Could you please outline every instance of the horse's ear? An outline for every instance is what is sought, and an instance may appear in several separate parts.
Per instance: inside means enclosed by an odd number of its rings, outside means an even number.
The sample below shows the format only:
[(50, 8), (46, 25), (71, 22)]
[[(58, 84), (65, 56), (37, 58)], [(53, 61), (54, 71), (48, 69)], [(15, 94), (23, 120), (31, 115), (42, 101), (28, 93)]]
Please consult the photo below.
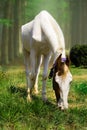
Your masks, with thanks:
[(60, 59), (62, 55), (61, 53), (58, 58)]
[(68, 56), (66, 56), (66, 65), (69, 66), (70, 64), (70, 60)]
[(62, 54), (60, 54), (57, 58), (53, 66), (54, 66), (54, 67), (60, 63), (61, 63), (61, 58)]
[(61, 62), (61, 58), (62, 54), (60, 54), (58, 58), (58, 61)]

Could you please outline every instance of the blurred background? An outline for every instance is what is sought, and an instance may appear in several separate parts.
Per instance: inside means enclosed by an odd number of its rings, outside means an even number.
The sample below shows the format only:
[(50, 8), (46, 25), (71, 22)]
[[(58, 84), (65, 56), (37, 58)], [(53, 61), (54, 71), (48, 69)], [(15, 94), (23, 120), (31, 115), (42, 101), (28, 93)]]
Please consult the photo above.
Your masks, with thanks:
[(66, 47), (67, 50), (71, 50), (69, 49), (76, 44), (87, 44), (87, 0), (0, 0), (0, 65), (15, 63), (17, 58), (19, 63), (22, 58), (22, 45), (20, 32), (21, 30), (21, 26), (26, 23), (32, 20), (41, 10), (45, 10), (49, 11), (59, 24), (62, 29), (63, 32), (65, 37)]

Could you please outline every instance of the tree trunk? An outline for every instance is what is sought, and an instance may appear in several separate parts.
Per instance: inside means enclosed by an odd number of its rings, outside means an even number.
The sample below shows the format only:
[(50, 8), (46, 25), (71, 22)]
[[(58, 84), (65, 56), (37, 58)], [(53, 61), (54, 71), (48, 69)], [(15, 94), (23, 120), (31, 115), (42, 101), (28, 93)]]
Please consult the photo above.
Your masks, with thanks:
[(87, 44), (86, 41), (87, 43), (87, 0), (83, 0), (85, 1), (81, 0), (77, 1), (79, 0), (71, 0), (70, 2), (71, 16), (71, 38), (72, 46), (76, 44)]
[(83, 20), (82, 18), (83, 24), (82, 23), (83, 28), (83, 34), (82, 32), (83, 36), (83, 44), (87, 44), (87, 0), (84, 0), (83, 3), (83, 7), (82, 5), (83, 11)]
[(78, 9), (79, 11), (78, 5), (78, 1), (71, 0), (70, 2), (71, 12), (71, 41), (72, 45), (74, 45), (79, 43), (78, 38), (79, 40), (79, 33), (78, 35), (79, 31), (78, 29), (80, 28), (78, 26), (79, 22), (79, 18), (78, 11), (79, 13)]
[[(1, 49), (1, 63), (4, 64), (8, 64), (9, 60), (8, 62), (8, 35), (9, 29), (8, 25), (5, 25), (4, 23), (2, 30), (2, 36)], [(8, 19), (9, 17), (9, 3), (10, 2), (6, 1), (4, 7), (3, 17), (4, 16), (3, 18)]]
[(9, 2), (10, 6), (10, 10), (11, 10), (9, 14), (9, 19), (11, 19), (11, 26), (9, 26), (9, 33), (8, 36), (9, 34), (8, 47), (8, 54), (9, 62), (13, 61), (14, 59), (14, 44), (13, 40), (14, 42), (13, 37), (14, 32), (13, 23), (13, 4), (12, 0), (10, 0), (10, 4)]
[(19, 55), (19, 29), (20, 31), (19, 22), (20, 11), (19, 13), (20, 0), (15, 0), (14, 9), (14, 55), (16, 59)]

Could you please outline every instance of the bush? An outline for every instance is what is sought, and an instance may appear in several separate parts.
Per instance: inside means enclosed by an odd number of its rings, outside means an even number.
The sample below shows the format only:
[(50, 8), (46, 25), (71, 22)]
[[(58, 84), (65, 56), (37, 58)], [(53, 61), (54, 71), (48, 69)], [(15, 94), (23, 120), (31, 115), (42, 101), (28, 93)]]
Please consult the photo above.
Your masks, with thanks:
[(87, 45), (75, 45), (71, 48), (70, 53), (70, 59), (72, 63), (73, 64), (77, 67), (82, 66), (87, 67)]

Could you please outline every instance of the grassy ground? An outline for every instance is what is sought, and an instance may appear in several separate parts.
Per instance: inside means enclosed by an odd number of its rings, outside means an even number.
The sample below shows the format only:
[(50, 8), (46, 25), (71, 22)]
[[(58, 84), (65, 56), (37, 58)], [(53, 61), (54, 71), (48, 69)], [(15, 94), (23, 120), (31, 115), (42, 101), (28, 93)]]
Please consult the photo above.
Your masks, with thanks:
[(41, 99), (41, 83), (42, 85), (41, 79), (41, 75), (40, 73), (39, 80), (39, 95), (37, 96), (33, 96), (33, 99), (31, 103), (27, 103), (26, 98), (26, 82), (24, 68), (21, 66), (11, 66), (7, 67), (0, 67), (0, 130), (87, 130), (87, 69), (77, 68), (70, 68), (73, 75), (73, 81), (71, 85), (69, 96), (69, 109), (63, 112), (58, 109), (56, 103), (55, 99), (54, 92), (52, 89), (51, 80), (48, 79), (47, 84), (47, 94), (49, 102), (50, 103), (43, 103)]

